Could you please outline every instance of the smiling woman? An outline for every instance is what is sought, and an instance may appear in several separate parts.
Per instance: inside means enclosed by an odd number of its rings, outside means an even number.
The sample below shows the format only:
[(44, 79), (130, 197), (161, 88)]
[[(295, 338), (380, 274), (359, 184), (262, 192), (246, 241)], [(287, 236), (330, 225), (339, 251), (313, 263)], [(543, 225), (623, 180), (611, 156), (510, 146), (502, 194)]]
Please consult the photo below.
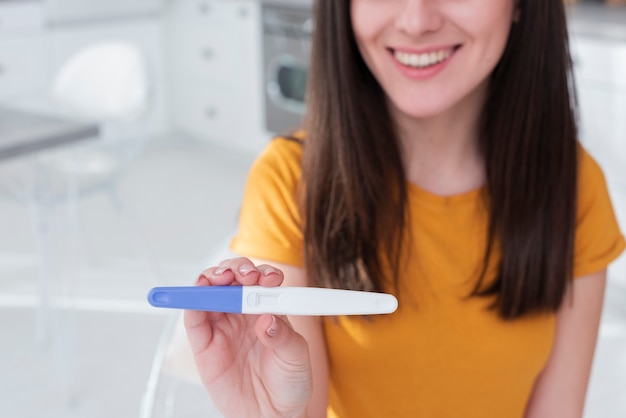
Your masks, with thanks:
[(626, 246), (618, 227), (601, 170), (578, 142), (564, 6), (561, 0), (317, 0), (304, 130), (291, 137), (273, 140), (251, 169), (232, 250), (241, 256), (202, 271), (198, 285), (320, 286), (391, 293), (400, 301), (396, 313), (382, 317), (288, 317), (247, 318), (187, 311), (187, 331), (203, 382), (226, 415), (365, 417), (581, 417), (602, 304), (606, 267)]

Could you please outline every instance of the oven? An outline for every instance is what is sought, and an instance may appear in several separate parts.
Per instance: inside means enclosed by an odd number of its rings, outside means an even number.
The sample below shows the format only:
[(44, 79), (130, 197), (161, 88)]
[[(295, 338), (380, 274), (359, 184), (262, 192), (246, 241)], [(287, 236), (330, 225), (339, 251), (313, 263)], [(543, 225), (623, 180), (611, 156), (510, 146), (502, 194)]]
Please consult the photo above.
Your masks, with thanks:
[(264, 85), (265, 125), (267, 131), (278, 134), (284, 134), (299, 127), (306, 109), (305, 102), (305, 97), (311, 41), (311, 35), (313, 30), (312, 9), (312, 0), (265, 0), (262, 4), (262, 9)]

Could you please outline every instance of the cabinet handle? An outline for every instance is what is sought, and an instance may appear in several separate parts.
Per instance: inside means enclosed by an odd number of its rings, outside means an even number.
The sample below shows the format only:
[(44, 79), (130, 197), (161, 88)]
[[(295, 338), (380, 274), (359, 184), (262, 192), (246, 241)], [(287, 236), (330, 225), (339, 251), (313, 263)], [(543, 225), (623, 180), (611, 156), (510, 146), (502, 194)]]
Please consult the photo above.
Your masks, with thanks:
[(215, 54), (213, 49), (209, 47), (205, 48), (204, 48), (201, 53), (202, 57), (206, 60), (211, 60), (214, 58)]
[(214, 106), (207, 106), (205, 109), (205, 116), (210, 119), (214, 119), (217, 117), (218, 113), (218, 109)]
[(200, 13), (204, 15), (207, 15), (211, 13), (211, 6), (209, 3), (205, 2), (201, 2), (198, 7), (199, 14)]

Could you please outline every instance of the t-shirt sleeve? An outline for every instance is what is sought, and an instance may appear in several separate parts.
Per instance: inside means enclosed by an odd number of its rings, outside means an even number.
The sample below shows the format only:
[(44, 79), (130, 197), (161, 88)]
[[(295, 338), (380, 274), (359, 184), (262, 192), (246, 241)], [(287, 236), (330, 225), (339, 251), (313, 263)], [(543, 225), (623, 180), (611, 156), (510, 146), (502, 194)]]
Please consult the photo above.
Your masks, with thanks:
[(297, 200), (297, 193), (301, 172), (300, 164), (301, 154), (301, 147), (299, 143), (279, 138), (271, 141), (249, 170), (240, 213), (238, 230), (230, 245), (230, 249), (239, 255), (303, 267), (303, 238)]
[(624, 238), (620, 230), (614, 211), (605, 179), (602, 170), (596, 162), (585, 150), (581, 149), (579, 168), (579, 190), (574, 255), (574, 277), (581, 277), (604, 269), (621, 254), (626, 245)]

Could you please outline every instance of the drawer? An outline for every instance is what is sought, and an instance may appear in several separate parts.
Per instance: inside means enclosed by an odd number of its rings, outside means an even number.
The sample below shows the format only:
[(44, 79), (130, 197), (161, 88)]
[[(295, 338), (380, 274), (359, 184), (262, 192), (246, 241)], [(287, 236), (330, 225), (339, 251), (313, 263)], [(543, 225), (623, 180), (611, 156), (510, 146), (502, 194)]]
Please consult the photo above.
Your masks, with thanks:
[(181, 26), (171, 32), (168, 49), (172, 62), (173, 73), (183, 80), (188, 77), (196, 77), (208, 81), (232, 84), (237, 82), (248, 73), (260, 71), (259, 67), (260, 45), (256, 43), (259, 37), (255, 37), (253, 31), (257, 26), (250, 27), (244, 22), (237, 22), (226, 31), (218, 27), (194, 25)]
[(189, 87), (176, 90), (173, 99), (174, 127), (178, 131), (204, 141), (219, 143), (230, 148), (238, 149), (256, 155), (263, 150), (269, 138), (264, 129), (260, 103), (251, 99), (244, 91), (236, 94), (214, 87), (190, 83)]
[(43, 90), (46, 84), (47, 78), (44, 42), (43, 36), (39, 35), (32, 35), (27, 37), (4, 38), (0, 40), (0, 97), (4, 99), (8, 97), (22, 96)]
[(183, 80), (189, 77), (197, 77), (206, 81), (212, 81), (226, 83), (232, 83), (235, 78), (239, 66), (246, 60), (241, 50), (242, 43), (239, 39), (231, 39), (226, 43), (222, 32), (213, 28), (191, 25), (180, 29), (171, 40), (172, 57), (175, 57), (173, 64), (175, 71)]
[(213, 87), (204, 85), (199, 86), (194, 83), (189, 84), (174, 91), (174, 102), (173, 109), (175, 126), (183, 131), (202, 138), (222, 141), (226, 141), (241, 130), (242, 119), (246, 119), (246, 108), (241, 108), (236, 96), (222, 89), (217, 86)]
[(235, 21), (245, 19), (254, 19), (255, 11), (258, 7), (258, 2), (247, 0), (173, 0), (171, 6), (171, 17), (175, 19), (182, 19), (189, 24), (194, 25), (209, 25), (227, 28)]

